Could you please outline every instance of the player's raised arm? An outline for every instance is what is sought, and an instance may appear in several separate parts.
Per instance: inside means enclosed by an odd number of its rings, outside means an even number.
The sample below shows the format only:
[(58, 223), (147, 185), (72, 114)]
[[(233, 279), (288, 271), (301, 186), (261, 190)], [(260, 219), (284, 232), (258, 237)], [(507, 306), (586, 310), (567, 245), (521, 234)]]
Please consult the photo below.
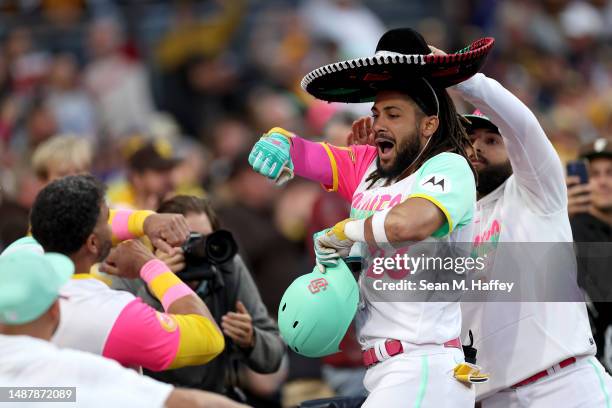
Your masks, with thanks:
[(183, 215), (179, 214), (158, 214), (152, 211), (142, 210), (119, 210), (109, 209), (108, 223), (111, 228), (113, 244), (115, 245), (123, 241), (135, 238), (139, 238), (146, 235), (154, 246), (167, 251), (171, 251), (172, 247), (181, 246), (189, 235), (189, 229), (186, 221)]
[(376, 157), (376, 149), (371, 146), (338, 147), (325, 143), (316, 143), (299, 137), (292, 133), (280, 128), (273, 128), (261, 137), (259, 141), (254, 145), (249, 157), (249, 163), (254, 170), (281, 185), (292, 178), (295, 174), (320, 183), (329, 191), (338, 191), (345, 199), (350, 200), (360, 180)]
[(555, 150), (535, 116), (527, 106), (498, 82), (480, 73), (454, 87), (464, 99), (472, 104), (491, 120), (493, 124), (498, 127), (499, 132), (503, 139), (515, 177), (519, 186), (535, 198), (534, 203), (543, 212), (550, 213), (563, 209), (567, 204), (567, 195), (562, 164)]
[(205, 303), (162, 262), (156, 258), (140, 241), (131, 240), (120, 244), (108, 257), (100, 269), (107, 273), (126, 278), (142, 278), (147, 284), (150, 291), (162, 304), (166, 313), (161, 313), (136, 298), (123, 309), (108, 336), (103, 355), (127, 365), (142, 365), (146, 368), (155, 371), (205, 364), (224, 350), (224, 337)]

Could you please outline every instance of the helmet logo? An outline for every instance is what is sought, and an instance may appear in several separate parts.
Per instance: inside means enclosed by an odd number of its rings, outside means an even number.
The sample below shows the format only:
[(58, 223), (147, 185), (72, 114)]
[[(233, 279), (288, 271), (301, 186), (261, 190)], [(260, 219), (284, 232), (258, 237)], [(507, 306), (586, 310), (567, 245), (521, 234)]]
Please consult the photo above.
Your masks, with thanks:
[(309, 291), (314, 294), (319, 292), (321, 290), (325, 290), (328, 284), (328, 283), (325, 278), (316, 278), (318, 279), (313, 279), (308, 286)]

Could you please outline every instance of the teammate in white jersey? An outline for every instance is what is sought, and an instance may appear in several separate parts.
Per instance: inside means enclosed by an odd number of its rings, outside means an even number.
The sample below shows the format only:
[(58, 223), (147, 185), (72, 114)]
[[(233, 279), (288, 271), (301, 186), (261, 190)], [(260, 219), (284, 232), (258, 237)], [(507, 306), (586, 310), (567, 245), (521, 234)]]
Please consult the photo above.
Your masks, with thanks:
[[(381, 250), (378, 255), (394, 256), (392, 244), (425, 241), (452, 246), (466, 231), (471, 222), (476, 196), (473, 170), (468, 162), (466, 149), (470, 144), (445, 88), (475, 74), (492, 43), (492, 39), (473, 44), (469, 52), (441, 60), (423, 59), (429, 50), (421, 35), (407, 28), (388, 31), (380, 40), (375, 57), (342, 62), (318, 69), (306, 76), (302, 84), (306, 90), (322, 100), (351, 102), (375, 101), (372, 108), (376, 146), (360, 146), (345, 148), (310, 142), (278, 128), (271, 129), (253, 148), (249, 160), (255, 170), (274, 180), (291, 177), (294, 173), (320, 182), (329, 190), (336, 191), (351, 203), (351, 217), (314, 237), (317, 261), (323, 268), (337, 262), (338, 256), (345, 256), (356, 241)], [(377, 277), (366, 273), (360, 279), (362, 300), (358, 314), (357, 329), (367, 371), (364, 384), (370, 393), (363, 407), (472, 407), (474, 403), (474, 388), (457, 380), (453, 370), (464, 361), (460, 342), (461, 314), (458, 302), (416, 302), (408, 296), (398, 303), (374, 298), (369, 287)], [(440, 64), (454, 64), (454, 69), (441, 70)], [(412, 73), (412, 81), (401, 80)], [(443, 71), (455, 76), (445, 77)]]
[[(518, 99), (496, 81), (480, 73), (452, 89), (479, 110), (473, 115), (466, 115), (472, 122), (468, 129), (476, 153), (469, 156), (478, 173), (478, 201), (475, 215), (473, 241), (476, 248), (496, 248), (496, 261), (486, 272), (490, 274), (505, 267), (499, 260), (503, 252), (508, 250), (508, 243), (535, 243), (534, 248), (544, 248), (547, 242), (573, 242), (567, 212), (567, 195), (561, 161), (533, 113)], [(471, 329), (474, 335), (479, 362), (490, 374), (490, 382), (477, 387), (477, 400), (482, 400), (482, 408), (542, 407), (610, 407), (611, 379), (594, 357), (595, 349), (584, 302), (503, 302), (471, 303), (462, 303), (464, 336)], [(532, 264), (532, 257), (516, 257), (512, 259), (521, 271), (543, 272)], [(556, 252), (552, 251), (541, 265), (553, 264)], [(442, 51), (432, 48), (435, 55), (445, 55)]]
[[(68, 349), (60, 349), (49, 341), (59, 325), (64, 313), (59, 304), (60, 288), (69, 281), (75, 269), (73, 262), (66, 256), (56, 253), (43, 254), (32, 239), (29, 244), (13, 247), (0, 257), (0, 349), (0, 384), (5, 388), (11, 387), (13, 392), (6, 392), (0, 406), (83, 408), (129, 407), (134, 408), (175, 408), (194, 407), (243, 408), (247, 406), (233, 402), (222, 396), (195, 390), (180, 389), (137, 374), (134, 370), (124, 368), (114, 361), (86, 352)], [(69, 387), (71, 391), (52, 390), (52, 387)], [(19, 386), (26, 388), (21, 394), (16, 391)], [(55, 398), (55, 402), (44, 404), (49, 398)]]

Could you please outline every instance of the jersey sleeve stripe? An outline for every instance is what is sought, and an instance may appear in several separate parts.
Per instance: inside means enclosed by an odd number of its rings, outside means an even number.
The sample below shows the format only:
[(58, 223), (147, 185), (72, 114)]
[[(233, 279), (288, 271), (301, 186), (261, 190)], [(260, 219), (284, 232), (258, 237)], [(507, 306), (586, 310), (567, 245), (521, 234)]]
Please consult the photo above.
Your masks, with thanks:
[(338, 168), (336, 160), (329, 146), (325, 143), (321, 143), (327, 154), (329, 158), (330, 164), (332, 168), (332, 188), (330, 189), (324, 186), (326, 190), (330, 192), (334, 192), (338, 191)]
[(448, 231), (449, 235), (452, 232), (454, 227), (451, 215), (446, 208), (440, 201), (433, 197), (426, 194), (420, 193), (412, 194), (407, 198), (422, 198), (427, 200), (431, 202), (435, 205), (442, 211), (446, 218), (449, 226)]

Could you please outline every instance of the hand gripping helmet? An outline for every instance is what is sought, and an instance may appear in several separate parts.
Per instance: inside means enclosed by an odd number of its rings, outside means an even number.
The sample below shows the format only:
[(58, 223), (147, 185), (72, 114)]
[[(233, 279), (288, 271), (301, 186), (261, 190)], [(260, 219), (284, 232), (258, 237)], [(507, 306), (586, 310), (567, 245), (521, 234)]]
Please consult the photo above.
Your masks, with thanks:
[(359, 287), (349, 268), (343, 261), (339, 259), (338, 266), (328, 267), (325, 274), (321, 273), (316, 266), (311, 273), (300, 276), (286, 290), (279, 305), (278, 318), (279, 327), (281, 336), (292, 350), (301, 355), (314, 358), (333, 354), (340, 351), (339, 345), (350, 325), (356, 313), (359, 300)]

